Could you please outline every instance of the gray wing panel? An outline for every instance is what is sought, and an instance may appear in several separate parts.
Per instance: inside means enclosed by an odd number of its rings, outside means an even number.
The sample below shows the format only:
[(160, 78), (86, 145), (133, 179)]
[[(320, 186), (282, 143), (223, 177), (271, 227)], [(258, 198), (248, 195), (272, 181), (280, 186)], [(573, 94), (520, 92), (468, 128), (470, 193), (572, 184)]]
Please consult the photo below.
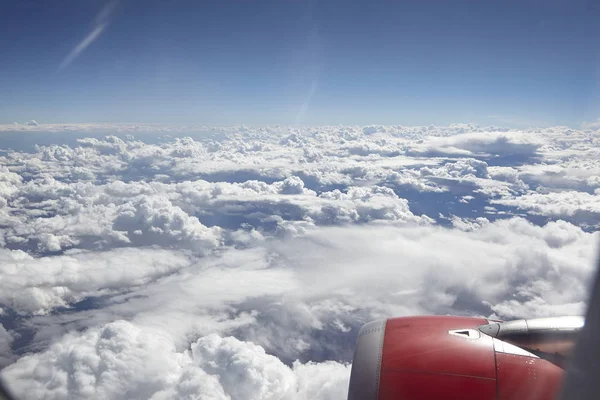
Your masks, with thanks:
[[(600, 264), (597, 271), (595, 283), (592, 288), (592, 294), (588, 304), (589, 304), (584, 326), (580, 333), (570, 362), (567, 369), (566, 378), (562, 393), (560, 398), (564, 400), (569, 399), (575, 399), (588, 400), (600, 398)], [(600, 263), (600, 256), (598, 262)]]

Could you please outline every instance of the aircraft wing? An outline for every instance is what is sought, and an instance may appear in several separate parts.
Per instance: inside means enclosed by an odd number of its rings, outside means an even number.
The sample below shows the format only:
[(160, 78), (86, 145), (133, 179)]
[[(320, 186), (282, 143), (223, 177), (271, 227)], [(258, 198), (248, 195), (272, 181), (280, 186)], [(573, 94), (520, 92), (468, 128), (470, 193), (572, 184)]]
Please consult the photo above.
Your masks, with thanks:
[(564, 400), (571, 399), (579, 399), (584, 400), (598, 399), (600, 395), (600, 257), (599, 255), (595, 282), (591, 290), (591, 295), (589, 299), (585, 325), (580, 333), (567, 369), (565, 381), (560, 398)]

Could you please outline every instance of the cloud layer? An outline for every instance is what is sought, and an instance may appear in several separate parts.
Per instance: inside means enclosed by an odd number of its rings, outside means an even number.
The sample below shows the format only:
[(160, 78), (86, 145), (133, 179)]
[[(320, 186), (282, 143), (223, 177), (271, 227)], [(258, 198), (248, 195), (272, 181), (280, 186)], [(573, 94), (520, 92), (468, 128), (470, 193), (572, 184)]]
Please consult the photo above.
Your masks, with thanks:
[[(188, 128), (30, 124), (6, 126), (0, 171), (0, 364), (4, 380), (16, 394), (33, 398), (86, 398), (345, 399), (355, 334), (362, 324), (378, 317), (417, 314), (454, 314), (509, 318), (577, 314), (583, 311), (597, 243), (600, 222), (599, 133), (558, 127), (520, 131), (463, 124), (444, 127), (365, 126), (290, 129), (281, 127)], [(33, 147), (20, 139), (23, 130), (38, 144)]]

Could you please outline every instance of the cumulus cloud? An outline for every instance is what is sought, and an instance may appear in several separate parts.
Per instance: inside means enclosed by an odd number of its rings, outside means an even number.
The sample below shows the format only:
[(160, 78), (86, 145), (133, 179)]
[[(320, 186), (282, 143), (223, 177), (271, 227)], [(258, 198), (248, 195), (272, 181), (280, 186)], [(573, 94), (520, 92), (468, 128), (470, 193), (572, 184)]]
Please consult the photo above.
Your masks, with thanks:
[(189, 265), (189, 260), (185, 253), (174, 253), (166, 250), (125, 248), (112, 250), (108, 252), (75, 252), (55, 257), (35, 258), (20, 250), (2, 250), (0, 257), (3, 266), (2, 273), (0, 301), (18, 314), (45, 314), (57, 307), (66, 307), (83, 299), (87, 296), (96, 296), (141, 285), (154, 279), (168, 274)]
[(291, 369), (274, 356), (266, 354), (262, 347), (230, 337), (223, 337), (213, 334), (200, 338), (192, 344), (191, 349), (179, 353), (165, 332), (140, 327), (124, 321), (115, 321), (97, 329), (91, 329), (82, 334), (71, 333), (42, 353), (23, 357), (17, 362), (3, 371), (4, 378), (11, 383), (12, 391), (18, 396), (34, 399), (91, 398), (118, 399), (126, 397), (132, 399), (167, 399), (172, 398), (195, 399), (205, 398), (218, 399), (324, 399), (345, 397), (347, 390), (346, 383), (349, 376), (349, 366), (333, 362), (320, 364), (295, 362)]
[[(297, 128), (240, 126), (227, 128), (126, 125), (38, 125), (1, 126), (3, 148), (13, 149), (0, 154), (0, 361), (2, 376), (16, 393), (35, 398), (203, 398), (226, 399), (261, 398), (345, 398), (355, 335), (362, 324), (378, 317), (418, 314), (455, 314), (502, 318), (532, 317), (582, 313), (597, 240), (600, 140), (591, 133), (560, 127), (518, 130), (462, 124), (445, 127), (382, 126)], [(18, 141), (28, 135), (37, 140), (35, 145)]]
[(208, 228), (200, 223), (197, 218), (189, 215), (180, 208), (173, 205), (168, 199), (157, 197), (140, 196), (132, 201), (124, 204), (117, 209), (117, 215), (113, 223), (113, 230), (127, 233), (127, 240), (137, 245), (144, 245), (159, 244), (163, 245), (176, 244), (181, 247), (190, 247), (196, 249), (210, 249), (218, 246), (220, 231), (219, 227)]
[(586, 228), (597, 229), (600, 227), (600, 189), (596, 189), (594, 194), (584, 192), (568, 191), (554, 192), (544, 193), (532, 192), (516, 197), (503, 198), (498, 200), (493, 200), (494, 203), (512, 206), (537, 214), (549, 217), (558, 217), (567, 219), (573, 221)]
[(495, 132), (475, 132), (464, 133), (452, 136), (429, 136), (421, 143), (417, 143), (411, 146), (411, 154), (419, 155), (460, 157), (471, 156), (482, 157), (495, 164), (499, 164), (532, 162), (538, 156), (538, 150), (544, 142), (541, 138), (520, 132)]

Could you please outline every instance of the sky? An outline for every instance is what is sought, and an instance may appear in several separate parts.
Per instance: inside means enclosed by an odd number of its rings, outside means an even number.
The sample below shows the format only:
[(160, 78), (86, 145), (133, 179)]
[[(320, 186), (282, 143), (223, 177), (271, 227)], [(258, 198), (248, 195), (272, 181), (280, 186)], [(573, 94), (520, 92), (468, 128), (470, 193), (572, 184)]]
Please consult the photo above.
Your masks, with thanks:
[(498, 2), (456, 1), (214, 1), (174, 1), (142, 0), (100, 1), (23, 1), (3, 1), (0, 7), (0, 124), (33, 120), (43, 123), (135, 123), (232, 125), (237, 124), (282, 124), (286, 125), (387, 124), (421, 125), (463, 122), (514, 127), (562, 125), (578, 127), (600, 118), (600, 83), (599, 7), (596, 1), (512, 1)]
[(336, 1), (0, 0), (0, 378), (19, 399), (346, 399), (355, 341), (361, 325), (376, 319), (418, 315), (456, 315), (505, 320), (583, 314), (600, 241), (600, 5), (595, 1)]

